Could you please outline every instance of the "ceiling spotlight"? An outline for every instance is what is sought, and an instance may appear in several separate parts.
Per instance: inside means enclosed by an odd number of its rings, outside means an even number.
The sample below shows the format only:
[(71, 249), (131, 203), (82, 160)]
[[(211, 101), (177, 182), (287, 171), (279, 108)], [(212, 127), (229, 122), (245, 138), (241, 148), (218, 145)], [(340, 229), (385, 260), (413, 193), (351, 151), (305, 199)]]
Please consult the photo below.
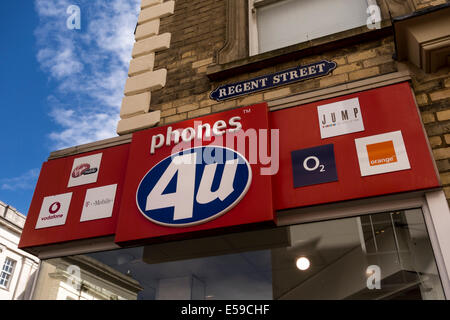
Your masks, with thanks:
[(300, 270), (304, 271), (308, 269), (309, 269), (310, 265), (310, 260), (308, 258), (304, 257), (301, 257), (297, 259), (296, 264), (297, 268)]

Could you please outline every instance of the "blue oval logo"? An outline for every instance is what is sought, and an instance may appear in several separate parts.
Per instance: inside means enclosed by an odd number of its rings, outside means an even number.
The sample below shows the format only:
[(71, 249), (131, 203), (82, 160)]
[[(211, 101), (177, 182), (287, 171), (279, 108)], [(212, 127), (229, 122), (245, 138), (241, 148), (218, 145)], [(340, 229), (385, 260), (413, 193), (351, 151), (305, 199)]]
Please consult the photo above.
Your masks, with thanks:
[(202, 146), (181, 151), (164, 159), (154, 166), (144, 177), (138, 186), (136, 199), (138, 208), (145, 217), (155, 223), (166, 226), (177, 227), (183, 227), (201, 224), (217, 218), (230, 210), (244, 197), (248, 190), (252, 179), (252, 171), (249, 163), (242, 155), (231, 149), (218, 146)]

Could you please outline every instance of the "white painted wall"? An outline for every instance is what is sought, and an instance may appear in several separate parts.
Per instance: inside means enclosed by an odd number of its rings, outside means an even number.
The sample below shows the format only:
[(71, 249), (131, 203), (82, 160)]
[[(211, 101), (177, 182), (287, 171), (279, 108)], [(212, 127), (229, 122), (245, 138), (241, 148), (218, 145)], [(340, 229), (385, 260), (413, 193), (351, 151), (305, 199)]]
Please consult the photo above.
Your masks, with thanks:
[(39, 259), (27, 253), (22, 250), (18, 249), (18, 245), (26, 217), (13, 208), (0, 201), (0, 273), (7, 258), (17, 261), (9, 284), (7, 288), (0, 287), (0, 300), (27, 300), (31, 298), (32, 291), (35, 277), (36, 277), (40, 262)]

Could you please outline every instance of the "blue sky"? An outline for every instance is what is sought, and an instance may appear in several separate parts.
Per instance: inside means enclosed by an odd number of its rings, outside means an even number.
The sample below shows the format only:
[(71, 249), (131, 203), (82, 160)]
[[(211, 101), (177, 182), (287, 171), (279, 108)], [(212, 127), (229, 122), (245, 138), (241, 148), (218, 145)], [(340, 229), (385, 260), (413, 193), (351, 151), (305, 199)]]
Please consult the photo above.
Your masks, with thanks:
[[(139, 10), (140, 0), (0, 0), (0, 28), (1, 41), (0, 60), (0, 105), (3, 120), (0, 126), (1, 145), (0, 172), (0, 200), (27, 214), (41, 166), (51, 151), (117, 136), (115, 132), (134, 39), (133, 34)], [(81, 30), (71, 30), (67, 28), (68, 13), (67, 8), (71, 5), (78, 5), (81, 11)]]

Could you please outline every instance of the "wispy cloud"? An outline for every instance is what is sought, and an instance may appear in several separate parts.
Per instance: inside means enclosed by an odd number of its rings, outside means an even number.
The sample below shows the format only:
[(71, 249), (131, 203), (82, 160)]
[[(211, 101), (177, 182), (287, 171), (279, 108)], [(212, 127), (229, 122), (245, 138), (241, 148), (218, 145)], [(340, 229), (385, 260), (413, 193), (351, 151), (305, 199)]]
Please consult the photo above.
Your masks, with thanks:
[(22, 190), (29, 190), (34, 188), (36, 184), (37, 179), (39, 175), (39, 169), (35, 168), (37, 169), (32, 169), (25, 173), (19, 176), (11, 178), (0, 178), (0, 189), (3, 190), (15, 191)]
[[(133, 33), (139, 11), (140, 0), (80, 0), (76, 1), (60, 0), (35, 0), (35, 5), (40, 21), (35, 32), (38, 50), (36, 57), (42, 69), (48, 76), (55, 89), (49, 95), (48, 101), (51, 108), (49, 115), (54, 121), (56, 128), (49, 134), (49, 138), (54, 141), (54, 148), (63, 148), (116, 136), (115, 130), (119, 116), (121, 102), (134, 40)], [(70, 30), (66, 27), (67, 9), (73, 3), (81, 8), (81, 30)]]

